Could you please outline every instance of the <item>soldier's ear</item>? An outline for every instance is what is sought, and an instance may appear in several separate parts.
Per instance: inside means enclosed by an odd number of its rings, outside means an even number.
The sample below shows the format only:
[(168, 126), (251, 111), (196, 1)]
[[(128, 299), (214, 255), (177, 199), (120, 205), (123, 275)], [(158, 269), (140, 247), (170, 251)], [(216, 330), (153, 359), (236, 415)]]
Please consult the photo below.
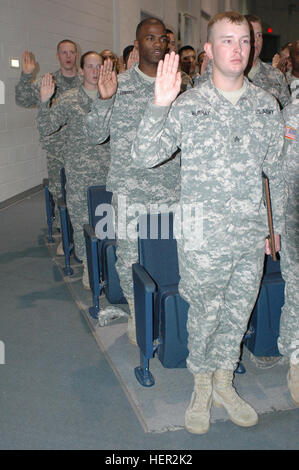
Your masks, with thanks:
[(83, 76), (84, 73), (82, 68), (80, 66), (79, 68), (79, 74)]
[(138, 40), (134, 40), (134, 46), (139, 52), (139, 44)]
[(204, 50), (206, 53), (209, 59), (213, 59), (212, 46), (213, 45), (209, 42), (206, 42), (204, 45)]

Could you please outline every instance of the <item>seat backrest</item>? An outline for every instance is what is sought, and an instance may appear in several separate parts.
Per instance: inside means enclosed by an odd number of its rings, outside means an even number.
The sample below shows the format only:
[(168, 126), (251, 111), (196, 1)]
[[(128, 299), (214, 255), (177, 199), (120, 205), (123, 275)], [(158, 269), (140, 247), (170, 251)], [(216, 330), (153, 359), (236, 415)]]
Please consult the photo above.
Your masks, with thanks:
[[(112, 192), (106, 190), (105, 184), (100, 186), (92, 186), (88, 187), (87, 192), (88, 211), (89, 217), (89, 224), (94, 228), (97, 235), (100, 239), (105, 238), (114, 239), (114, 236), (110, 236), (113, 230), (113, 210), (111, 204), (112, 196)], [(101, 234), (107, 232), (107, 236), (101, 236)]]
[(173, 212), (168, 213), (140, 215), (139, 220), (138, 245), (139, 258), (139, 262), (160, 287), (173, 284), (177, 285), (180, 282), (177, 249), (177, 243), (174, 237), (173, 228)]
[(61, 196), (64, 202), (66, 203), (66, 176), (65, 169), (63, 166), (60, 170), (60, 176), (61, 192)]

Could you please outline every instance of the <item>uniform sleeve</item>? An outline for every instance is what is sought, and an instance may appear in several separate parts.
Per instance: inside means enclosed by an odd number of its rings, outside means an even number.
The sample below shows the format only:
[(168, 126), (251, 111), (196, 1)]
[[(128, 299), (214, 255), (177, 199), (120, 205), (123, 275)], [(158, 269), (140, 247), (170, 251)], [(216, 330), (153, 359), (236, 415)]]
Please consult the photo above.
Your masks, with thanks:
[(60, 129), (63, 125), (67, 123), (68, 117), (68, 108), (65, 101), (63, 97), (57, 101), (55, 105), (50, 108), (50, 100), (46, 102), (40, 102), (38, 108), (38, 113), (36, 118), (36, 122), (37, 128), (41, 137), (44, 137), (50, 135)]
[(110, 134), (110, 122), (113, 110), (115, 95), (114, 97), (108, 100), (96, 99), (92, 105), (91, 110), (85, 118), (85, 122), (83, 128), (85, 134), (92, 144), (99, 144), (105, 142), (108, 138)]
[(263, 169), (269, 180), (274, 231), (276, 233), (281, 234), (284, 228), (285, 198), (285, 184), (283, 176), (283, 155), (282, 151), (284, 140), (284, 123), (282, 115), (277, 107), (274, 117), (274, 122), (272, 122), (271, 142), (264, 162)]
[(291, 100), (289, 88), (286, 80), (283, 74), (282, 73), (281, 80), (281, 85), (279, 101), (281, 104), (282, 108), (283, 108), (289, 104)]
[(152, 103), (149, 103), (138, 128), (137, 133), (132, 146), (132, 158), (136, 167), (151, 168), (169, 159), (180, 146), (181, 142), (181, 128), (175, 108), (171, 107), (158, 106)]
[(20, 79), (18, 83), (15, 88), (15, 100), (16, 104), (22, 107), (29, 108), (33, 107), (37, 105), (39, 101), (39, 86), (38, 82), (32, 82), (32, 74), (24, 74), (22, 71)]

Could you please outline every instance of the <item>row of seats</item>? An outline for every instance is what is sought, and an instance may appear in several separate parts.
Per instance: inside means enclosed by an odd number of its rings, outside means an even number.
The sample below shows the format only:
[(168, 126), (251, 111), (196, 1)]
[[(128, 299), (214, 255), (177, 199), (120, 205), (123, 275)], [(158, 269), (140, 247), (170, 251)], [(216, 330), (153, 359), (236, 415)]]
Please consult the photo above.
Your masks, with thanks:
[[(178, 293), (179, 271), (176, 240), (173, 235), (173, 213), (169, 214), (148, 214), (139, 217), (138, 262), (132, 266), (134, 293), (137, 343), (140, 350), (140, 363), (135, 369), (135, 376), (142, 385), (148, 387), (153, 385), (155, 381), (150, 371), (150, 361), (155, 355), (164, 367), (169, 368), (185, 367), (188, 354), (187, 342), (188, 338), (187, 326), (188, 305)], [(101, 204), (111, 204), (112, 193), (106, 190), (105, 186), (90, 186), (87, 191), (89, 222), (83, 228), (85, 237), (90, 286), (92, 293), (93, 304), (89, 309), (90, 316), (97, 319), (100, 313), (99, 298), (103, 293), (111, 304), (126, 303), (115, 267), (116, 257), (116, 239), (100, 239), (96, 232), (96, 225), (110, 214), (97, 211)], [(266, 255), (264, 272), (259, 295), (250, 320), (247, 333), (244, 338), (244, 345), (256, 356), (279, 356), (277, 345), (281, 308), (284, 302), (284, 282), (281, 276), (279, 260), (274, 262), (271, 257)], [(71, 276), (70, 255), (74, 250), (71, 225), (67, 210), (64, 191), (65, 181), (62, 175), (62, 198), (59, 204), (61, 219), (62, 237), (66, 261), (65, 274)], [(165, 230), (165, 224), (169, 224), (169, 238), (162, 238), (161, 227)], [(235, 372), (244, 374), (245, 370), (240, 357), (240, 363)], [(46, 207), (49, 206), (49, 190), (45, 185)], [(51, 219), (47, 211), (47, 220)], [(155, 232), (155, 238), (149, 236)]]

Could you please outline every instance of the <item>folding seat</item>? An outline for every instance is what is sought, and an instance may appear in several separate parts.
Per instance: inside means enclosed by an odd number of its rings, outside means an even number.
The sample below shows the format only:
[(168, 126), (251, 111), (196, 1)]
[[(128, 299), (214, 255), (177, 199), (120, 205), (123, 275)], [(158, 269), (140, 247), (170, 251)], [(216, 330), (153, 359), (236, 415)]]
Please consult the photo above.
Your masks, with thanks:
[(55, 241), (53, 237), (53, 223), (55, 219), (55, 203), (52, 194), (49, 189), (49, 180), (44, 178), (43, 183), (45, 198), (46, 216), (48, 231), (48, 242), (50, 243), (54, 243)]
[(138, 247), (139, 262), (132, 266), (134, 293), (137, 343), (140, 350), (140, 366), (135, 368), (135, 376), (142, 385), (148, 387), (154, 385), (154, 378), (149, 369), (149, 361), (156, 354), (163, 366), (167, 368), (177, 368), (186, 367), (186, 359), (188, 355), (187, 342), (187, 330), (186, 326), (187, 320), (188, 305), (178, 294), (179, 272), (177, 250), (177, 244), (173, 234), (173, 213), (165, 214), (147, 214), (139, 217)]
[(68, 210), (67, 204), (63, 198), (58, 199), (58, 206), (60, 214), (61, 226), (61, 236), (63, 247), (65, 262), (65, 267), (63, 270), (65, 275), (69, 276), (73, 274), (73, 270), (70, 265), (70, 258), (72, 253), (77, 261), (82, 262), (75, 256), (75, 249), (73, 235), (73, 230)]
[(90, 286), (93, 294), (93, 306), (89, 308), (89, 312), (93, 318), (98, 318), (99, 308), (99, 296), (104, 292), (106, 297), (110, 303), (115, 304), (126, 303), (120, 284), (118, 275), (115, 268), (116, 258), (116, 243), (114, 235), (112, 207), (111, 205), (112, 193), (106, 190), (105, 186), (90, 186), (87, 191), (88, 208), (89, 218), (89, 224), (84, 224), (83, 229), (85, 238), (87, 259)]
[(284, 291), (285, 283), (282, 277), (280, 267), (280, 260), (274, 261), (270, 255), (265, 255), (265, 267), (258, 298), (250, 319), (247, 337), (244, 342), (246, 346), (255, 356), (270, 357), (280, 356), (277, 344), (277, 340), (279, 333), (281, 310), (284, 303)]
[[(48, 178), (43, 180), (43, 185), (45, 192), (45, 197), (46, 215), (48, 230), (48, 243), (54, 243), (55, 241), (53, 237), (53, 223), (55, 219), (55, 203), (52, 194), (49, 189), (49, 182)], [(65, 169), (61, 168), (60, 172), (61, 194), (62, 199), (66, 204), (66, 180)]]

